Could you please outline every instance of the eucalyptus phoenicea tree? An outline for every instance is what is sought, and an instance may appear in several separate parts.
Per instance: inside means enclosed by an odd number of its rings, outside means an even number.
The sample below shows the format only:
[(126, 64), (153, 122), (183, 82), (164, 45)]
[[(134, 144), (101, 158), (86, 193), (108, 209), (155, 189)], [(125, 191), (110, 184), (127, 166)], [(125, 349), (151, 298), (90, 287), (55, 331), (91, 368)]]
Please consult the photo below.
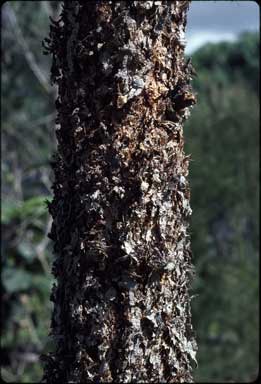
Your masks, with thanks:
[(50, 236), (54, 243), (55, 260), (53, 264), (53, 273), (56, 279), (51, 296), (54, 306), (50, 333), (55, 341), (56, 349), (43, 357), (45, 364), (43, 382), (54, 383), (117, 382), (192, 382), (191, 359), (195, 359), (196, 347), (191, 324), (189, 287), (192, 271), (188, 221), (190, 214), (188, 176), (189, 157), (184, 154), (183, 124), (195, 99), (190, 88), (192, 66), (184, 60), (186, 15), (189, 1), (64, 1), (60, 19), (51, 23), (50, 38), (45, 39), (45, 49), (53, 55), (51, 80), (58, 85), (56, 136), (59, 145), (53, 164), (55, 179), (53, 187), (54, 198), (49, 207), (53, 220)]

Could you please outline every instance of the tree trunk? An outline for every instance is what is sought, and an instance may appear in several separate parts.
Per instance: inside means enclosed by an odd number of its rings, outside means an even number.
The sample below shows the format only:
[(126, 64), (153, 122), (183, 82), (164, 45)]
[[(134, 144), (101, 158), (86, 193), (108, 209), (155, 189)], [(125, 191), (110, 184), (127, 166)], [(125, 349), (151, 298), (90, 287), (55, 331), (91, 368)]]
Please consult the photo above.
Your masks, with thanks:
[(44, 357), (45, 367), (43, 382), (53, 383), (106, 382), (192, 382), (191, 358), (195, 359), (196, 344), (192, 332), (190, 313), (189, 283), (192, 270), (187, 218), (191, 213), (187, 178), (189, 157), (184, 154), (182, 124), (195, 100), (188, 84), (191, 78), (191, 69), (184, 59), (184, 31), (189, 1), (87, 1), (72, 1), (64, 3), (60, 21), (52, 21), (50, 39), (46, 39), (46, 49), (53, 54), (52, 81), (58, 84), (59, 95), (56, 102), (58, 151), (53, 164), (55, 175), (54, 198), (49, 208), (54, 221), (50, 235), (54, 242), (55, 259), (52, 272), (57, 280), (50, 299), (54, 302), (51, 330), (57, 349)]

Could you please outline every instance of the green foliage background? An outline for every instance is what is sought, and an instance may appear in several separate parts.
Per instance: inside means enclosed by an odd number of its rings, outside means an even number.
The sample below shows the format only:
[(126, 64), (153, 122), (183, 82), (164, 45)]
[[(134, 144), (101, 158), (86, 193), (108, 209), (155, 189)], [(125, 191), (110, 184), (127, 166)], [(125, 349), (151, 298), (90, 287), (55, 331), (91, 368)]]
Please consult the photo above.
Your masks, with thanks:
[[(198, 74), (193, 83), (199, 101), (185, 125), (186, 152), (192, 155), (190, 167), (191, 202), (193, 213), (191, 221), (191, 238), (196, 274), (192, 289), (192, 302), (193, 320), (198, 342), (198, 368), (194, 370), (196, 382), (253, 381), (258, 371), (258, 319), (259, 209), (259, 111), (258, 86), (259, 60), (259, 36), (253, 33), (243, 33), (235, 43), (208, 44), (193, 54), (192, 61)], [(2, 9), (2, 91), (1, 95), (2, 113), (1, 149), (2, 203), (1, 215), (2, 229), (2, 330), (1, 346), (3, 354), (1, 373), (3, 379), (8, 382), (39, 382), (42, 372), (38, 356), (44, 351), (51, 348), (51, 342), (48, 337), (51, 309), (49, 298), (52, 281), (51, 271), (52, 247), (47, 236), (51, 222), (46, 210), (46, 201), (50, 200), (52, 177), (49, 164), (55, 145), (54, 129), (55, 125), (54, 99), (56, 90), (49, 86), (50, 57), (42, 56), (41, 41), (49, 32), (49, 15), (56, 19), (59, 9), (59, 2), (38, 1), (34, 2), (16, 1), (6, 3)]]
[(259, 105), (258, 86), (259, 64), (259, 34), (243, 33), (235, 43), (208, 44), (193, 54), (193, 64), (199, 74), (194, 81), (194, 88), (198, 94), (198, 103), (186, 125), (186, 151), (192, 154), (192, 161), (190, 165), (191, 203), (193, 210), (191, 229), (191, 239), (197, 273), (193, 288), (196, 296), (192, 303), (194, 326), (196, 330), (199, 349), (198, 354), (199, 369), (195, 371), (195, 380), (201, 382), (218, 382), (223, 381), (248, 382), (254, 380), (258, 372), (259, 309), (258, 305), (259, 287), (259, 166)]

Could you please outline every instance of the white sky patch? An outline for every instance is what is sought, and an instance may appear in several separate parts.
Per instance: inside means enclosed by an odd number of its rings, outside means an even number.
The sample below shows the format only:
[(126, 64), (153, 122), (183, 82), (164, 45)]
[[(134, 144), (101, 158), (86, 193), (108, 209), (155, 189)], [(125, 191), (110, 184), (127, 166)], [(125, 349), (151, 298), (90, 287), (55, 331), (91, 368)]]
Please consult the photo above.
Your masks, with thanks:
[(254, 1), (219, 1), (198, 1), (192, 0), (189, 7), (186, 34), (185, 36), (187, 41), (186, 53), (190, 54), (203, 45), (209, 42), (216, 43), (223, 41), (235, 41), (239, 34), (245, 31), (258, 31), (259, 27), (259, 9), (258, 4)]
[(186, 54), (190, 54), (192, 53), (199, 48), (207, 43), (217, 43), (223, 41), (234, 41), (237, 39), (237, 35), (231, 32), (220, 32), (218, 33), (210, 31), (204, 31), (200, 32), (197, 32), (193, 34), (187, 36), (187, 43), (185, 51)]

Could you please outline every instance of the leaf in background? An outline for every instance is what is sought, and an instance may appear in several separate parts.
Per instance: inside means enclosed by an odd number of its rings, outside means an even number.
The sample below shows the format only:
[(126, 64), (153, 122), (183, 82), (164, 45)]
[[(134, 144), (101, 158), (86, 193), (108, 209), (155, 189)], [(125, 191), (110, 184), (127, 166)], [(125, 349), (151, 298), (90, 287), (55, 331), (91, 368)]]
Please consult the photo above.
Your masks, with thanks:
[(23, 270), (19, 270), (14, 268), (5, 268), (2, 272), (2, 279), (3, 285), (7, 292), (11, 294), (17, 292), (23, 291), (28, 289), (31, 287), (32, 281), (32, 275), (29, 273)]
[(30, 216), (37, 217), (41, 216), (47, 213), (46, 201), (50, 201), (48, 196), (35, 196), (25, 201), (20, 203), (19, 205), (13, 202), (12, 203), (7, 201), (3, 202), (1, 214), (1, 221), (3, 224), (7, 224), (11, 222), (11, 221), (15, 219), (19, 219), (23, 220)]
[(1, 212), (1, 223), (4, 224), (8, 224), (13, 218), (17, 216), (19, 209), (19, 207), (13, 202), (3, 201)]
[(28, 216), (33, 215), (34, 217), (38, 217), (46, 213), (47, 212), (46, 205), (46, 199), (47, 201), (49, 196), (36, 196), (26, 200), (22, 205), (20, 209), (20, 214), (21, 218), (25, 218)]
[(49, 298), (49, 293), (51, 289), (53, 281), (51, 277), (52, 276), (47, 276), (43, 274), (39, 274), (32, 276), (32, 288), (35, 288), (38, 292), (48, 296)]
[(19, 244), (18, 245), (17, 249), (19, 253), (27, 262), (31, 262), (35, 259), (36, 255), (36, 254), (32, 246), (32, 243), (31, 243), (24, 241)]

